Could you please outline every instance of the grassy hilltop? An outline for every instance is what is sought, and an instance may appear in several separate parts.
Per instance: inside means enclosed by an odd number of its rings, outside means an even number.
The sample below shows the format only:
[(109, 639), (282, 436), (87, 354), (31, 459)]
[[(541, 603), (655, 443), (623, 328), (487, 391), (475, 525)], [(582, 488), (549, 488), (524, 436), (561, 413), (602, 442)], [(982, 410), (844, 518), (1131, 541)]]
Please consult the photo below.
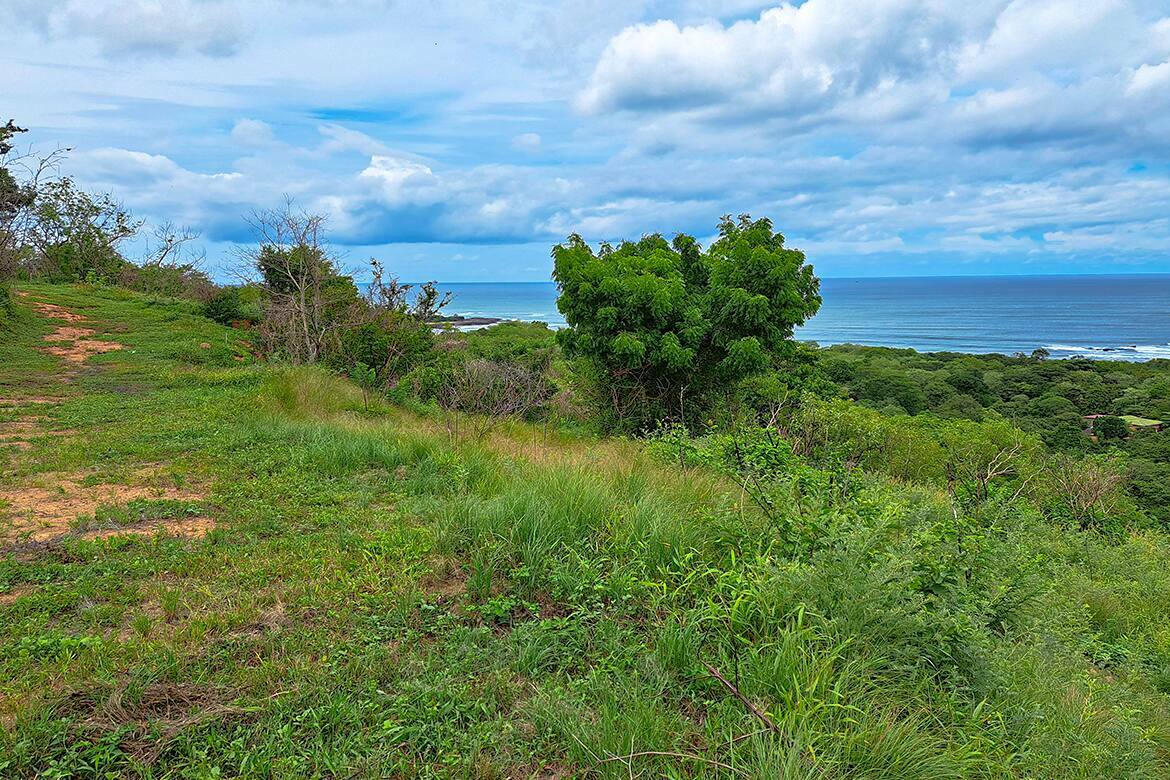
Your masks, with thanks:
[(257, 364), (240, 332), (203, 319), (197, 306), (107, 287), (18, 285), (0, 349), (0, 771), (4, 777), (581, 777), (1154, 778), (1170, 772), (1170, 538), (1156, 529), (1105, 535), (1051, 522), (1020, 496), (997, 496), (961, 512), (942, 488), (863, 470), (843, 482), (806, 459), (759, 441), (741, 443), (762, 461), (747, 480), (719, 466), (726, 438), (651, 443), (591, 437), (518, 422), (453, 434), (450, 418), (391, 407), (324, 369)]

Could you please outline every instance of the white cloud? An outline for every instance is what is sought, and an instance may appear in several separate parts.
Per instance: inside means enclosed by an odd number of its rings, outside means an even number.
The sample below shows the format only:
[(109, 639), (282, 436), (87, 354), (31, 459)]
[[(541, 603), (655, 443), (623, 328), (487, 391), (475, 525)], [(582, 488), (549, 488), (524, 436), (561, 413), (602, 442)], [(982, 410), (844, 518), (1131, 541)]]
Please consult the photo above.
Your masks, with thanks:
[(367, 155), (382, 155), (387, 153), (387, 147), (381, 142), (364, 133), (335, 124), (329, 124), (318, 126), (318, 132), (328, 140), (322, 146), (321, 151), (328, 154), (351, 152)]
[(1170, 60), (1156, 65), (1143, 64), (1134, 73), (1126, 91), (1130, 94), (1150, 93), (1158, 90), (1167, 91), (1170, 86)]
[(442, 199), (444, 193), (441, 181), (428, 166), (416, 161), (384, 155), (376, 155), (371, 158), (368, 166), (360, 174), (360, 178), (373, 182), (380, 200), (388, 205), (401, 205), (405, 203), (432, 203)]
[(999, 0), (963, 5), (932, 0), (809, 0), (799, 6), (784, 4), (727, 26), (713, 21), (684, 27), (669, 20), (629, 26), (610, 40), (575, 103), (587, 115), (620, 111), (654, 120), (672, 114), (690, 118), (694, 127), (749, 125), (783, 137), (828, 126), (874, 139), (895, 133), (929, 137), (935, 143), (948, 137), (1019, 141), (1031, 135), (1044, 141), (1098, 134), (1105, 128), (1131, 133), (1161, 127), (1149, 105), (1126, 96), (1159, 91), (1170, 78), (1170, 20), (1136, 2), (1117, 0), (1073, 4), (1060, 0)]
[(527, 132), (513, 137), (512, 142), (512, 147), (517, 150), (529, 153), (535, 153), (540, 151), (542, 140), (539, 134), (531, 132)]
[[(89, 188), (110, 190), (144, 217), (190, 223), (215, 239), (247, 239), (241, 216), (253, 209), (278, 205), (286, 192), (307, 208), (330, 214), (330, 229), (340, 243), (433, 242), (525, 245), (516, 267), (547, 266), (547, 243), (576, 231), (595, 241), (682, 230), (707, 236), (721, 213), (766, 214), (815, 261), (909, 255), (925, 265), (946, 254), (1008, 264), (1011, 257), (1120, 257), (1170, 244), (1170, 12), (1164, 0), (994, 0), (963, 5), (943, 0), (811, 0), (768, 7), (753, 0), (595, 0), (518, 6), (505, 15), (487, 0), (434, 0), (427, 12), (390, 0), (0, 0), (6, 74), (5, 107), (43, 148), (62, 144), (79, 149), (65, 167)], [(144, 56), (167, 56), (165, 68)]]
[(610, 40), (577, 104), (583, 111), (595, 113), (613, 110), (692, 109), (729, 104), (770, 113), (805, 113), (878, 90), (892, 81), (918, 77), (947, 66), (966, 23), (963, 13), (942, 13), (938, 3), (907, 0), (865, 1), (810, 0), (801, 6), (783, 5), (765, 11), (757, 19), (740, 21), (727, 26), (714, 22), (682, 27), (669, 20), (629, 27)]
[(18, 0), (10, 5), (12, 23), (25, 23), (52, 39), (73, 37), (94, 40), (106, 56), (115, 57), (130, 54), (171, 56), (188, 50), (212, 57), (225, 57), (236, 53), (246, 37), (246, 26), (237, 4), (226, 0), (78, 0)]
[(234, 141), (245, 146), (265, 146), (272, 143), (275, 139), (272, 127), (265, 122), (252, 119), (244, 118), (237, 121), (231, 130), (231, 136)]

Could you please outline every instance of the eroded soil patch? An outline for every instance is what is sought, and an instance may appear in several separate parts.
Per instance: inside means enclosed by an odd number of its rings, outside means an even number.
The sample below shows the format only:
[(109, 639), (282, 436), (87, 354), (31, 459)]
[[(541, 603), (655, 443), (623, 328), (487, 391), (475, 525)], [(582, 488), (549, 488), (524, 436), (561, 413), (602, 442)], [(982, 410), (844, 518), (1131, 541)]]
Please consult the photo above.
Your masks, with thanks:
[(17, 585), (4, 592), (0, 592), (0, 606), (5, 606), (13, 604), (16, 600), (36, 590), (36, 585)]
[(34, 440), (43, 437), (60, 437), (72, 435), (77, 431), (66, 429), (49, 429), (43, 427), (38, 416), (29, 415), (12, 420), (0, 421), (0, 447), (8, 446), (23, 449), (31, 447)]
[(42, 302), (34, 301), (30, 305), (38, 312), (48, 317), (61, 320), (72, 323), (84, 322), (86, 318), (67, 309), (61, 306)]
[(126, 522), (112, 525), (93, 522), (94, 514), (102, 506), (123, 506), (134, 500), (200, 501), (204, 496), (196, 491), (164, 486), (146, 485), (84, 484), (85, 474), (45, 474), (39, 476), (37, 484), (0, 489), (0, 518), (0, 543), (27, 542), (45, 542), (69, 536), (88, 538), (102, 538), (119, 534), (152, 535), (161, 530), (184, 537), (201, 536), (214, 526), (214, 519), (202, 515), (167, 518), (151, 518), (135, 521), (132, 516)]
[(64, 321), (71, 324), (58, 327), (51, 333), (43, 337), (44, 341), (62, 345), (43, 348), (46, 353), (62, 358), (67, 364), (79, 365), (93, 355), (123, 349), (123, 345), (116, 342), (99, 340), (91, 337), (95, 335), (96, 331), (78, 324), (87, 322), (86, 318), (57, 305), (40, 302), (32, 302), (31, 306), (39, 313), (50, 318)]

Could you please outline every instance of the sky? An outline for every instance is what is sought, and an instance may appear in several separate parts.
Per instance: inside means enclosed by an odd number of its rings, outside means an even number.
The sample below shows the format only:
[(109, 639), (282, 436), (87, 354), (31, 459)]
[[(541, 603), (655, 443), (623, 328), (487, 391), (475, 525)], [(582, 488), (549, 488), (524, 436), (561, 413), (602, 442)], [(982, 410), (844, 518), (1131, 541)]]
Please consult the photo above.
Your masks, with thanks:
[(566, 2), (327, 0), (0, 0), (0, 116), (30, 129), (23, 139), (41, 150), (71, 147), (65, 170), (87, 189), (110, 192), (149, 224), (167, 220), (199, 230), (212, 275), (228, 278), (235, 245), (253, 240), (245, 216), (292, 199), (305, 210), (327, 215), (329, 232), (347, 268), (357, 270), (373, 255), (405, 280), (538, 281), (550, 278), (550, 247), (575, 231), (591, 242), (686, 232), (709, 241), (722, 214), (766, 215), (824, 276), (1170, 272), (1170, 5), (1164, 0), (810, 0), (794, 4), (692, 0), (577, 0)]

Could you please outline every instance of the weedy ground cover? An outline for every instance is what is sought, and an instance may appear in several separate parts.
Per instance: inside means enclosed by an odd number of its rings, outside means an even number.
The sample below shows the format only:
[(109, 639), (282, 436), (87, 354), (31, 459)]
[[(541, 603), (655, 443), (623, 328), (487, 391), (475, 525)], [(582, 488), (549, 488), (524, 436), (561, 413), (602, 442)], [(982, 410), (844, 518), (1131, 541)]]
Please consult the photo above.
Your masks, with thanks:
[[(944, 493), (865, 473), (843, 480), (788, 453), (759, 453), (769, 471), (749, 485), (711, 456), (686, 462), (642, 444), (512, 423), (476, 437), (453, 437), (444, 421), (363, 398), (360, 388), (321, 370), (257, 364), (240, 333), (205, 320), (189, 305), (100, 287), (24, 285), (0, 352), (0, 427), (22, 421), (61, 435), (18, 433), (25, 446), (0, 446), (0, 738), (0, 775), (19, 777), (383, 777), (1160, 777), (1168, 773), (1170, 543), (1156, 530), (1116, 539), (1049, 524), (1023, 501), (1000, 502), (957, 513)], [(43, 348), (56, 323), (32, 307), (37, 302), (63, 307), (120, 349), (93, 353), (72, 370)], [(60, 527), (18, 504), (32, 489), (78, 512)]]

